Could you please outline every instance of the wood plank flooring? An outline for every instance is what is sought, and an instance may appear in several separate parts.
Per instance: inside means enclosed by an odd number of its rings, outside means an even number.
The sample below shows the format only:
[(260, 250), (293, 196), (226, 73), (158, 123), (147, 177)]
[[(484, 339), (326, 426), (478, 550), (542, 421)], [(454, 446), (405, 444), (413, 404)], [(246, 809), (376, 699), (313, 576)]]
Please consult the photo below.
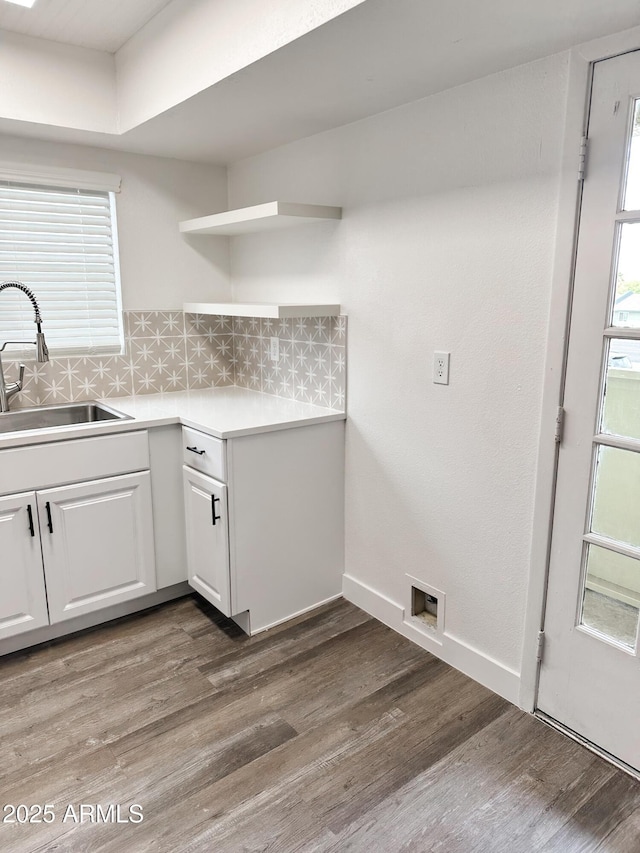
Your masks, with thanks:
[[(186, 853), (190, 851), (312, 853), (435, 851), (439, 853), (591, 853), (638, 853), (640, 849), (640, 784), (578, 745), (520, 711), (343, 600), (253, 639), (194, 596), (0, 661), (0, 804), (53, 804), (53, 822), (0, 824), (0, 851), (8, 853)], [(120, 805), (120, 823), (95, 819), (97, 806)], [(128, 822), (130, 805), (142, 806), (143, 822)]]

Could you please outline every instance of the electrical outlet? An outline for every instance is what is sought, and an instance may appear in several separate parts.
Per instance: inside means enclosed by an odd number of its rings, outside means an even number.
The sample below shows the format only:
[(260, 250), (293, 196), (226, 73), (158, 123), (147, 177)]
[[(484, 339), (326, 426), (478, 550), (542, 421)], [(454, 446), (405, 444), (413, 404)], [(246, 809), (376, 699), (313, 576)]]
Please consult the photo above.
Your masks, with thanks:
[(433, 373), (433, 382), (437, 384), (449, 385), (450, 352), (434, 352)]
[(278, 361), (280, 353), (279, 352), (279, 338), (276, 336), (272, 336), (270, 339), (270, 359), (273, 361)]

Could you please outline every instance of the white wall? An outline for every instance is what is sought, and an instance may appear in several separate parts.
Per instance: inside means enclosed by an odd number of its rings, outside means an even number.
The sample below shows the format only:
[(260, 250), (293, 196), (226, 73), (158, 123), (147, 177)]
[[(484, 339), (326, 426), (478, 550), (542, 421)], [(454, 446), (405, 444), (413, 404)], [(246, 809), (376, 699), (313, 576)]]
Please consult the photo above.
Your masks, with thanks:
[(202, 301), (227, 299), (230, 295), (227, 241), (183, 236), (178, 231), (178, 220), (203, 215), (226, 207), (226, 172), (225, 168), (189, 163), (171, 159), (123, 153), (111, 150), (46, 142), (2, 135), (0, 139), (0, 160), (112, 172), (122, 176), (122, 188), (116, 199), (124, 310), (180, 309), (184, 300)]
[[(346, 571), (363, 590), (370, 586), (380, 597), (380, 612), (400, 613), (407, 600), (406, 572), (445, 592), (447, 609), (445, 655), (516, 701), (530, 556), (536, 463), (567, 78), (568, 56), (559, 55), (501, 73), (340, 129), (303, 140), (229, 167), (229, 202), (234, 207), (275, 198), (344, 205), (344, 221), (234, 240), (231, 259), (235, 299), (314, 298), (340, 301), (349, 317), (348, 421), (346, 471)], [(430, 383), (433, 350), (451, 350), (451, 385), (445, 388)]]
[(360, 4), (364, 0), (234, 0), (230, 3), (213, 0), (173, 0), (117, 52), (116, 59), (121, 132), (127, 130), (183, 101), (265, 56), (347, 10)]
[(0, 30), (0, 116), (9, 119), (103, 132), (116, 132), (117, 104), (115, 78), (115, 61), (113, 55), (105, 52), (72, 46)]
[(110, 134), (121, 133), (176, 105), (357, 5), (365, 0), (238, 0), (229, 4), (214, 0), (174, 0), (114, 54), (0, 30), (0, 118)]

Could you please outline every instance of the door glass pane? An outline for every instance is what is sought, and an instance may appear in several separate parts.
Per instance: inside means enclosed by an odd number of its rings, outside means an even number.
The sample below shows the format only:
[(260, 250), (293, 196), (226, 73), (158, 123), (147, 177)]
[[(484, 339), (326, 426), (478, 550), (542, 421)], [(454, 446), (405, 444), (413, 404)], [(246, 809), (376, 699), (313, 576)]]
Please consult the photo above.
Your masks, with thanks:
[[(591, 524), (591, 531), (626, 544), (640, 548), (640, 454), (615, 448), (600, 446), (598, 450), (594, 501)], [(640, 563), (637, 570), (640, 578)]]
[(640, 563), (634, 559), (594, 545), (588, 545), (586, 580), (580, 624), (599, 631), (626, 646), (634, 648), (638, 629), (640, 596)]
[(615, 299), (613, 309), (612, 325), (621, 328), (640, 328), (640, 222), (633, 222), (621, 224), (619, 235), (619, 248)]
[(640, 341), (617, 339), (611, 339), (609, 346), (605, 382), (605, 394), (601, 420), (600, 432), (640, 439)]
[(629, 153), (629, 163), (624, 201), (624, 210), (636, 210), (640, 209), (640, 101), (636, 100), (634, 106), (634, 115)]

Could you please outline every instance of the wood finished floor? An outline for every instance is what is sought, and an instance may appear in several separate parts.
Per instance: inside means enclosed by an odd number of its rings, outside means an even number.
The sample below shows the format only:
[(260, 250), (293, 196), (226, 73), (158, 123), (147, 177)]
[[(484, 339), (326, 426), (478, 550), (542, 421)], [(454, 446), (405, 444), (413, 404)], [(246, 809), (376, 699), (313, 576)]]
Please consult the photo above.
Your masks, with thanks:
[[(252, 639), (193, 597), (0, 661), (0, 787), (2, 804), (54, 804), (56, 819), (52, 824), (0, 825), (0, 850), (9, 853), (48, 851), (75, 853), (160, 853), (267, 851), (394, 853), (405, 851), (542, 853), (640, 852), (640, 784), (581, 747), (527, 715), (343, 601)], [(145, 819), (139, 824), (61, 823), (67, 804), (112, 804), (142, 804)]]

